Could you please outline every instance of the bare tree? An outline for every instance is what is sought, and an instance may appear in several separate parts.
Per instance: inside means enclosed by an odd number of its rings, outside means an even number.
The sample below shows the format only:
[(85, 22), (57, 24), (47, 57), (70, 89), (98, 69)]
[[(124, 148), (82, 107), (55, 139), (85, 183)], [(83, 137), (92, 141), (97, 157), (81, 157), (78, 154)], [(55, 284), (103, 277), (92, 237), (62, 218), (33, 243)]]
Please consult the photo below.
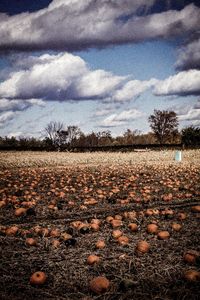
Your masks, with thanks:
[(68, 126), (66, 130), (62, 130), (61, 129), (60, 134), (68, 145), (69, 146), (73, 146), (76, 140), (80, 137), (82, 133), (79, 127), (77, 126)]
[(64, 127), (63, 123), (59, 122), (55, 122), (51, 121), (52, 122), (48, 123), (45, 129), (45, 132), (47, 136), (47, 138), (50, 142), (53, 147), (59, 148), (64, 142), (64, 138), (62, 134)]
[(167, 143), (165, 142), (170, 142), (177, 136), (178, 132), (178, 121), (177, 114), (173, 111), (162, 110), (164, 111), (156, 110), (154, 110), (154, 114), (150, 115), (148, 119), (151, 128), (156, 138), (160, 144)]

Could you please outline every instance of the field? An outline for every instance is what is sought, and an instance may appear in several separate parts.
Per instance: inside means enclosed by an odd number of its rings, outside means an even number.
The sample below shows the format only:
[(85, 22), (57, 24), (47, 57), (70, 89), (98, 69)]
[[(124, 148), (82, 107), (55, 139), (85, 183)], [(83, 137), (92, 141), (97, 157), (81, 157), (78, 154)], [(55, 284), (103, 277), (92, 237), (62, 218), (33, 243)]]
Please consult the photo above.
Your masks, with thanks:
[[(0, 291), (1, 299), (7, 300), (58, 299), (106, 300), (145, 299), (169, 300), (180, 299), (200, 299), (200, 150), (182, 151), (182, 162), (174, 162), (175, 151), (147, 151), (124, 153), (74, 153), (0, 152), (0, 236), (1, 262), (0, 266), (1, 282)], [(109, 279), (109, 286), (102, 291), (94, 289), (91, 280), (99, 275)], [(36, 284), (30, 281), (31, 274), (41, 270), (46, 276), (44, 283)], [(95, 261), (88, 260), (89, 255), (97, 255), (92, 257)], [(141, 241), (145, 241), (140, 248)]]

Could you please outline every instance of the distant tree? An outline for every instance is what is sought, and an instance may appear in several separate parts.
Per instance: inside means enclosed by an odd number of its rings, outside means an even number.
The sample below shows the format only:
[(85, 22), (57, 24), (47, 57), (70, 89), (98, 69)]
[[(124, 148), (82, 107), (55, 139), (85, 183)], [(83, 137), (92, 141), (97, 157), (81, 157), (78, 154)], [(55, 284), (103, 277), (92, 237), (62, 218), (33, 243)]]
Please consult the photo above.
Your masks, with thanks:
[(51, 146), (58, 149), (65, 141), (65, 137), (63, 136), (61, 132), (64, 130), (64, 126), (63, 123), (59, 122), (54, 122), (50, 121), (52, 122), (48, 123), (45, 129), (46, 137), (46, 141), (47, 145)]
[(182, 129), (181, 133), (182, 139), (182, 143), (184, 143), (186, 145), (200, 145), (200, 127), (188, 126), (190, 127), (187, 127), (183, 129)]
[(94, 146), (107, 146), (112, 144), (112, 140), (113, 140), (111, 133), (111, 131), (109, 130), (105, 131), (98, 132), (96, 135), (97, 137), (97, 144)]
[(132, 130), (128, 129), (124, 132), (123, 137), (123, 144), (126, 145), (135, 144), (137, 139), (137, 135), (138, 136), (140, 135), (140, 131), (138, 130)]
[(59, 134), (61, 135), (59, 136), (63, 138), (61, 139), (66, 142), (65, 143), (69, 146), (75, 146), (75, 145), (77, 141), (80, 137), (82, 133), (79, 127), (77, 126), (68, 126), (66, 130), (61, 130)]
[(150, 115), (148, 119), (151, 128), (158, 142), (161, 144), (168, 142), (172, 142), (174, 139), (178, 134), (178, 121), (177, 114), (173, 111), (162, 110), (164, 111), (156, 110), (154, 110), (154, 114)]

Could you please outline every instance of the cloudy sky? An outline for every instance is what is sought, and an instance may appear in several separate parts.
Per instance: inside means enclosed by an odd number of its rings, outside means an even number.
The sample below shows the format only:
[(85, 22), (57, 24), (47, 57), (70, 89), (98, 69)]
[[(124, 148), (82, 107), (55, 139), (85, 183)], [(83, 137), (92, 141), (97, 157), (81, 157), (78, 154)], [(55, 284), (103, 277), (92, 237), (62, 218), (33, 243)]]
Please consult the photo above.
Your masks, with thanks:
[(150, 130), (147, 119), (154, 109), (172, 109), (179, 115), (180, 129), (189, 125), (200, 126), (200, 1), (178, 0), (42, 0), (38, 1), (20, 0), (0, 0), (0, 136), (30, 136), (41, 137), (45, 126), (51, 121), (60, 121), (67, 125), (77, 125), (86, 133), (93, 131), (111, 130), (113, 135), (121, 134), (128, 128), (133, 130), (138, 129), (145, 133)]

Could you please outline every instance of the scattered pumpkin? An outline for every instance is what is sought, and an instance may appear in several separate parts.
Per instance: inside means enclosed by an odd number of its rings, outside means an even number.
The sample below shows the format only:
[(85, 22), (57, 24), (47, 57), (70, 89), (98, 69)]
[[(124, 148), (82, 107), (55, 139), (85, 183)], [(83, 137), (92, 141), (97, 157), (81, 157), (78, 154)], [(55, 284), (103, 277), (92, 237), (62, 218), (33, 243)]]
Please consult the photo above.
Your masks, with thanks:
[(157, 235), (159, 239), (164, 240), (168, 239), (170, 236), (170, 235), (168, 231), (160, 231), (160, 233), (159, 231)]
[(153, 234), (157, 233), (158, 229), (158, 226), (155, 224), (148, 224), (147, 227), (147, 232), (151, 234)]
[(123, 232), (122, 234), (122, 231), (118, 230), (113, 230), (112, 234), (113, 238), (117, 239), (118, 238), (121, 236), (122, 236)]
[(124, 217), (130, 220), (135, 220), (135, 219), (137, 215), (138, 214), (134, 211), (130, 211), (132, 212), (124, 212)]
[(25, 214), (27, 209), (23, 208), (17, 208), (15, 211), (15, 216), (19, 217), (20, 216), (21, 216)]
[(58, 248), (60, 245), (60, 241), (56, 239), (52, 240), (52, 245), (54, 248)]
[(120, 220), (113, 219), (111, 222), (113, 228), (119, 227), (122, 226), (122, 221)]
[(184, 261), (190, 264), (195, 264), (197, 259), (199, 256), (199, 252), (198, 252), (194, 250), (187, 250), (184, 255), (183, 257)]
[(0, 203), (0, 208), (4, 207), (5, 205), (6, 207), (6, 201), (5, 200), (1, 200)]
[(99, 256), (95, 255), (91, 254), (93, 255), (89, 255), (89, 257), (87, 259), (87, 263), (90, 265), (92, 265), (99, 262), (100, 260)]
[(36, 239), (32, 238), (26, 238), (26, 241), (25, 241), (28, 246), (36, 246), (37, 244), (37, 243)]
[(101, 294), (105, 292), (109, 289), (110, 285), (110, 281), (105, 277), (99, 276), (95, 278), (90, 281), (90, 287), (91, 291), (97, 294)]
[(51, 229), (50, 236), (53, 237), (59, 237), (60, 235), (60, 231), (57, 229), (53, 229), (52, 231)]
[(98, 242), (97, 240), (96, 247), (96, 248), (101, 249), (105, 248), (106, 245), (104, 241), (103, 240), (99, 240)]
[(182, 225), (177, 223), (172, 223), (172, 225), (171, 226), (174, 231), (180, 231), (180, 230), (182, 227)]
[(140, 253), (143, 254), (148, 252), (150, 248), (150, 244), (148, 242), (144, 241), (139, 241), (137, 244), (136, 248), (136, 252), (140, 254)]
[(102, 222), (98, 219), (92, 219), (90, 223), (93, 224), (95, 224), (100, 225), (101, 223)]
[(8, 228), (7, 228), (5, 232), (7, 234), (5, 235), (12, 236), (16, 235), (16, 233), (17, 233), (19, 229), (17, 226), (13, 226)]
[(149, 216), (153, 215), (153, 210), (151, 209), (147, 209), (145, 212), (146, 217), (147, 216)]
[(42, 228), (40, 232), (41, 235), (45, 237), (47, 237), (49, 235), (49, 231), (48, 228)]
[(186, 215), (185, 213), (181, 212), (182, 213), (178, 213), (178, 219), (181, 220), (185, 220), (187, 216)]
[(184, 278), (188, 281), (193, 282), (200, 281), (200, 272), (199, 272), (195, 270), (191, 269), (192, 270), (187, 270), (184, 274)]
[(64, 241), (66, 241), (72, 238), (72, 235), (71, 235), (67, 233), (63, 233), (62, 232), (61, 237)]
[(200, 205), (195, 205), (197, 206), (194, 206), (191, 208), (192, 212), (200, 213)]
[(125, 246), (123, 245), (127, 245), (129, 242), (129, 238), (127, 236), (123, 236), (123, 235), (119, 237), (118, 240), (119, 244)]
[(106, 216), (106, 222), (109, 223), (114, 219), (112, 216), (108, 216), (107, 218)]
[(135, 223), (130, 223), (128, 226), (131, 231), (134, 232), (138, 231), (138, 225)]
[(33, 273), (30, 278), (30, 283), (33, 285), (43, 285), (46, 281), (47, 277), (45, 273), (41, 271), (36, 271), (38, 272)]
[(100, 228), (98, 224), (94, 223), (93, 222), (90, 226), (90, 228), (94, 231), (99, 231), (99, 227)]

